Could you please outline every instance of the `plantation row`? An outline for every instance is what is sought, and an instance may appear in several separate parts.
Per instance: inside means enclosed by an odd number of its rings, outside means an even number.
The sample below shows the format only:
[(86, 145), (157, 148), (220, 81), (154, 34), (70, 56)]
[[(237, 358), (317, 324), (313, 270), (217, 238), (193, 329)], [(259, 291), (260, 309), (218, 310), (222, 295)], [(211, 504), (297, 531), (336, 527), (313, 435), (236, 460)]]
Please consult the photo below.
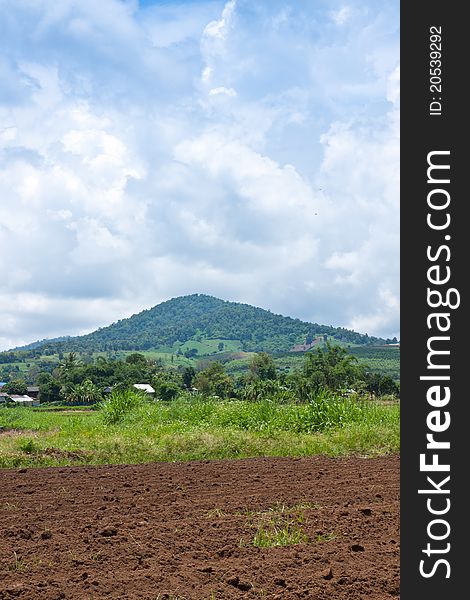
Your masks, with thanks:
[[(130, 354), (123, 360), (109, 360), (101, 356), (90, 364), (83, 364), (75, 353), (69, 353), (53, 372), (41, 372), (36, 377), (40, 403), (97, 404), (113, 391), (127, 390), (136, 384), (149, 384), (155, 391), (155, 398), (165, 401), (173, 400), (187, 393), (199, 395), (205, 398), (234, 399), (253, 402), (268, 399), (277, 403), (308, 402), (323, 389), (334, 394), (364, 396), (399, 395), (399, 386), (390, 376), (377, 373), (362, 364), (344, 348), (328, 345), (306, 354), (300, 367), (287, 372), (277, 367), (272, 357), (264, 352), (253, 355), (247, 372), (237, 375), (228, 375), (222, 363), (206, 361), (198, 370), (191, 366), (181, 367), (167, 367), (138, 353)], [(24, 380), (16, 379), (9, 382), (1, 388), (2, 394), (27, 394), (27, 386)]]

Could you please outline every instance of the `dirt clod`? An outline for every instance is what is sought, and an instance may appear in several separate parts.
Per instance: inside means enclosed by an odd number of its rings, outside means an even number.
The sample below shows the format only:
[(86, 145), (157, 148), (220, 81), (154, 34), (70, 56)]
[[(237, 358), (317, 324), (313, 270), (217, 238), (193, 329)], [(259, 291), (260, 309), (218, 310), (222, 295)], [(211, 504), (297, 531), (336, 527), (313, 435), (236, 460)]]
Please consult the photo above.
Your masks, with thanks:
[(116, 536), (118, 532), (116, 528), (114, 527), (107, 527), (100, 531), (100, 535), (104, 537), (109, 537)]
[(326, 580), (331, 580), (333, 577), (333, 572), (331, 567), (328, 568), (321, 573), (321, 577)]

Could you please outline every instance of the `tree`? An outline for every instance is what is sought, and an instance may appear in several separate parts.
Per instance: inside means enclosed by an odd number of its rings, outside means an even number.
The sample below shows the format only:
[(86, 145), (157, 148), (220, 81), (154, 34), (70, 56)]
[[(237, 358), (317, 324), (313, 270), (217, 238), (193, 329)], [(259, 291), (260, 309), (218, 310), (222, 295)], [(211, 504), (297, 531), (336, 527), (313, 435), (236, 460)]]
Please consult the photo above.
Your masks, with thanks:
[(27, 392), (27, 386), (26, 382), (22, 379), (13, 379), (2, 387), (2, 391), (8, 394), (19, 395), (25, 395)]
[(49, 373), (43, 373), (45, 372), (39, 374), (37, 378), (37, 382), (39, 389), (39, 398), (41, 402), (58, 402), (62, 400), (61, 389), (61, 384)]
[(191, 366), (189, 367), (185, 367), (182, 374), (182, 378), (183, 384), (185, 388), (190, 389), (192, 386), (193, 380), (195, 376), (195, 369)]
[(201, 393), (205, 395), (216, 395), (221, 398), (225, 398), (231, 396), (233, 389), (233, 381), (231, 377), (225, 373), (223, 365), (218, 362), (213, 362), (208, 367), (197, 374), (194, 380), (194, 385), (198, 390)]
[(249, 368), (252, 378), (263, 380), (273, 380), (277, 378), (276, 366), (272, 357), (268, 354), (264, 352), (261, 352), (254, 355), (250, 363)]
[(139, 353), (132, 353), (125, 358), (125, 362), (129, 364), (140, 365), (145, 365), (147, 364), (147, 360), (145, 356), (143, 354)]
[(173, 400), (181, 391), (181, 385), (182, 383), (181, 378), (176, 371), (168, 371), (159, 373), (152, 378), (152, 385), (154, 388), (156, 393), (156, 397), (162, 400), (167, 401)]
[(80, 363), (79, 358), (76, 352), (71, 352), (66, 355), (64, 360), (63, 361), (59, 366), (60, 367), (69, 370), (79, 366)]
[(37, 364), (33, 364), (29, 366), (27, 373), (27, 377), (28, 383), (33, 384), (36, 380), (36, 379), (40, 372), (40, 370)]
[(377, 396), (388, 395), (392, 395), (399, 396), (399, 386), (390, 376), (386, 375), (382, 375), (378, 373), (367, 373), (365, 377), (366, 389), (371, 393)]
[(364, 379), (364, 370), (358, 365), (356, 357), (349, 354), (346, 349), (340, 346), (333, 346), (327, 342), (326, 347), (317, 349), (316, 352), (307, 354), (303, 369), (303, 376), (315, 387), (320, 387), (327, 388), (333, 391), (338, 391), (342, 388), (351, 387), (355, 381)]
[(77, 353), (73, 352), (69, 352), (65, 357), (59, 364), (57, 368), (57, 374), (59, 378), (63, 381), (70, 380), (75, 370), (80, 366), (80, 362)]

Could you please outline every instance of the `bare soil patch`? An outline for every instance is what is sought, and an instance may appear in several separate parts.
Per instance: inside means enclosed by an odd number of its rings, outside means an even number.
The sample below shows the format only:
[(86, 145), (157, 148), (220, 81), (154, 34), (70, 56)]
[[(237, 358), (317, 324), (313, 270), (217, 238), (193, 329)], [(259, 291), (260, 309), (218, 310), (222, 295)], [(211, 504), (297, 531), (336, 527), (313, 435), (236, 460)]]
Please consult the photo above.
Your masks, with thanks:
[[(0, 599), (108, 599), (225, 600), (251, 598), (337, 600), (387, 600), (399, 598), (399, 456), (373, 458), (271, 458), (136, 465), (0, 470)], [(256, 547), (252, 543), (261, 520), (272, 513), (278, 525), (285, 516), (302, 514), (300, 526), (307, 541), (291, 546)]]

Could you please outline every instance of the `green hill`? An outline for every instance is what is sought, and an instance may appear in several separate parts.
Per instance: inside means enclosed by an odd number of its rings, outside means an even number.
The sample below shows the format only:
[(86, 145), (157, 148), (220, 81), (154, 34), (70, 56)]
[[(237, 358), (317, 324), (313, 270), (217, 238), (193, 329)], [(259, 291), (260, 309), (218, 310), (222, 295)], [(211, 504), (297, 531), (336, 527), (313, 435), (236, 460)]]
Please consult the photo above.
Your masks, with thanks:
[(329, 339), (344, 343), (361, 345), (385, 343), (385, 340), (345, 329), (305, 322), (276, 314), (266, 310), (245, 304), (225, 301), (206, 295), (194, 294), (172, 299), (87, 335), (66, 338), (61, 341), (45, 340), (29, 345), (27, 352), (32, 356), (48, 355), (66, 352), (88, 353), (93, 352), (138, 351), (155, 350), (170, 352), (185, 352), (197, 350), (199, 356), (219, 351), (248, 351), (287, 352), (297, 345), (317, 339)]

